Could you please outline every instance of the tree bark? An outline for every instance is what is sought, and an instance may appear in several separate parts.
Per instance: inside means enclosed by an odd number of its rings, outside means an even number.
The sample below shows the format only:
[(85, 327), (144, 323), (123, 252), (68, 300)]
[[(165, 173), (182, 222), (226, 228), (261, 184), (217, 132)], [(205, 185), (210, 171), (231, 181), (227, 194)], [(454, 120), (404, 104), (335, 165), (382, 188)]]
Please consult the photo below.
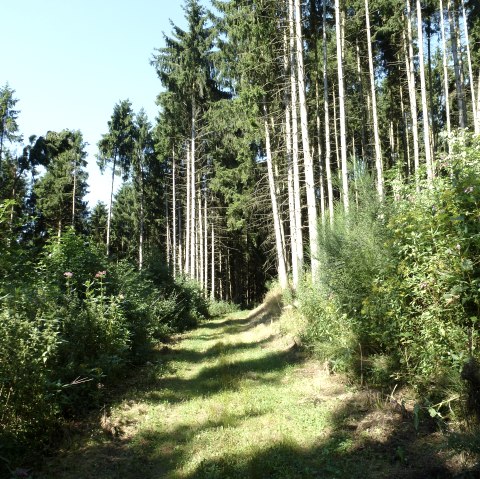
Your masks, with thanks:
[(211, 228), (211, 290), (210, 297), (212, 301), (215, 299), (215, 239), (214, 226), (212, 221)]
[(441, 28), (442, 50), (443, 79), (445, 102), (446, 119), (448, 140), (447, 139), (448, 148), (449, 153), (451, 149), (451, 125), (450, 110), (448, 73), (447, 54), (446, 37), (445, 32), (444, 13), (443, 0), (439, 0), (440, 6), (440, 22)]
[(294, 207), (296, 246), (297, 259), (296, 260), (298, 277), (303, 269), (304, 258), (302, 220), (300, 179), (299, 153), (298, 122), (297, 81), (297, 67), (295, 41), (295, 32), (294, 9), (293, 0), (289, 0), (289, 24), (290, 68), (291, 111), (292, 117), (292, 153), (293, 175)]
[(380, 200), (383, 201), (384, 197), (383, 159), (382, 158), (382, 153), (380, 140), (378, 120), (377, 109), (375, 85), (375, 79), (373, 61), (369, 12), (369, 5), (368, 0), (365, 0), (366, 27), (367, 33), (367, 38), (368, 56), (370, 79), (371, 91), (372, 109), (374, 133), (375, 155), (375, 159), (377, 178), (377, 190)]
[(325, 134), (325, 165), (327, 184), (329, 215), (330, 226), (333, 226), (334, 218), (334, 206), (333, 189), (331, 169), (331, 151), (330, 128), (329, 103), (328, 73), (327, 70), (327, 38), (326, 27), (327, 29), (326, 20), (326, 0), (323, 3), (323, 16), (322, 20), (323, 24), (322, 40), (323, 52), (323, 72), (324, 94), (324, 112), (325, 122), (324, 126)]
[(267, 116), (267, 110), (264, 105), (264, 122), (268, 176), (268, 180), (271, 200), (276, 244), (278, 276), (281, 287), (285, 290), (288, 286), (288, 281), (286, 269), (286, 264), (284, 254), (284, 247), (282, 243), (282, 239), (280, 222), (278, 205), (276, 191), (273, 165), (271, 145), (270, 135)]
[(191, 134), (191, 156), (190, 160), (191, 164), (191, 228), (190, 235), (191, 233), (190, 256), (190, 274), (191, 278), (195, 278), (196, 270), (196, 215), (196, 142), (196, 124), (195, 99), (192, 98)]
[(107, 229), (106, 246), (106, 250), (107, 258), (110, 254), (110, 237), (111, 223), (112, 213), (113, 199), (114, 183), (116, 163), (117, 156), (115, 152), (112, 169), (111, 189), (110, 196), (110, 200), (107, 219)]
[(407, 0), (407, 23), (408, 45), (404, 35), (407, 74), (410, 103), (410, 109), (412, 121), (412, 137), (414, 157), (414, 162), (415, 174), (418, 175), (420, 165), (419, 154), (418, 116), (416, 92), (416, 87), (414, 71), (414, 64), (413, 60), (414, 56), (413, 47), (412, 22), (412, 17), (410, 4), (410, 0)]
[(467, 56), (469, 75), (469, 80), (471, 93), (472, 109), (473, 115), (474, 129), (475, 135), (480, 133), (477, 115), (475, 92), (474, 79), (472, 67), (470, 48), (468, 28), (464, 0), (461, 0), (464, 26), (466, 46)]
[(427, 100), (427, 92), (425, 76), (423, 42), (423, 30), (422, 19), (421, 4), (420, 0), (416, 0), (417, 12), (417, 29), (419, 53), (420, 80), (421, 86), (421, 92), (423, 115), (424, 144), (427, 172), (427, 178), (430, 184), (433, 180), (433, 162), (430, 138), (430, 118)]
[(175, 148), (173, 145), (172, 150), (172, 224), (173, 246), (172, 269), (173, 277), (176, 278), (177, 266), (177, 212), (176, 189), (176, 165), (175, 152)]
[(190, 264), (191, 258), (190, 254), (191, 240), (191, 190), (192, 186), (191, 173), (191, 165), (190, 167), (191, 160), (190, 149), (190, 145), (187, 145), (186, 150), (186, 165), (187, 187), (186, 218), (185, 222), (186, 226), (185, 237), (185, 274), (189, 277), (191, 271)]
[(452, 0), (447, 0), (447, 7), (450, 26), (450, 33), (455, 76), (456, 92), (457, 103), (459, 114), (459, 125), (462, 129), (466, 128), (466, 112), (463, 85), (461, 78), (459, 59), (458, 55), (457, 34), (457, 24), (455, 14), (452, 10), (454, 8)]
[(337, 53), (337, 71), (338, 75), (339, 107), (340, 133), (340, 150), (341, 158), (342, 180), (343, 202), (345, 212), (348, 213), (349, 209), (348, 169), (347, 156), (346, 126), (345, 105), (344, 80), (343, 65), (342, 36), (340, 4), (339, 0), (335, 0), (336, 37)]
[(305, 184), (306, 190), (308, 218), (309, 240), (311, 268), (313, 279), (317, 278), (319, 269), (318, 254), (318, 237), (317, 214), (315, 192), (315, 185), (313, 163), (310, 147), (310, 142), (308, 128), (308, 120), (305, 83), (305, 78), (303, 58), (303, 41), (301, 21), (301, 15), (300, 0), (295, 0), (296, 40), (296, 48), (299, 101), (301, 124), (302, 140), (304, 163)]

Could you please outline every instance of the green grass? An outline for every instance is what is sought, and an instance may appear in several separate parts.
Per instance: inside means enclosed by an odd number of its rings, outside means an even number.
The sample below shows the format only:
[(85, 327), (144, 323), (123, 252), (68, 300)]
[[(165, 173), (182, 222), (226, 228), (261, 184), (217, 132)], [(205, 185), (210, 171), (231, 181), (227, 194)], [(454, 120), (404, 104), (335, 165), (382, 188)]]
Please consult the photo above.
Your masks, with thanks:
[[(446, 460), (434, 448), (419, 446), (420, 435), (413, 432), (413, 423), (388, 409), (382, 411), (363, 394), (345, 385), (340, 378), (329, 376), (320, 363), (303, 358), (292, 345), (292, 340), (279, 334), (281, 328), (266, 311), (258, 310), (252, 313), (238, 313), (206, 323), (159, 353), (156, 362), (139, 370), (132, 381), (123, 387), (124, 394), (101, 418), (99, 426), (85, 434), (72, 436), (57, 456), (47, 462), (42, 472), (33, 477), (70, 479), (95, 478), (149, 478), (185, 479), (284, 478), (447, 477)], [(410, 475), (423, 470), (438, 472), (430, 475)]]

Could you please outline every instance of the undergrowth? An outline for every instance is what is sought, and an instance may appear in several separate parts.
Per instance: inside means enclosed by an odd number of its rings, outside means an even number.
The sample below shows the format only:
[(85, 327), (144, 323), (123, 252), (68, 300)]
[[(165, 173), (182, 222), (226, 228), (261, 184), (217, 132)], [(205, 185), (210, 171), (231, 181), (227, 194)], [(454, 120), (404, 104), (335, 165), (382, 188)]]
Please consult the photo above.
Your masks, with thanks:
[(395, 194), (392, 200), (378, 201), (373, 180), (367, 176), (356, 180), (356, 202), (347, 216), (338, 206), (333, 227), (326, 226), (320, 236), (320, 272), (317, 281), (305, 280), (298, 290), (297, 297), (300, 310), (308, 322), (301, 335), (305, 347), (320, 357), (331, 361), (333, 368), (361, 377), (374, 385), (391, 389), (396, 385), (407, 385), (417, 391), (431, 415), (446, 418), (467, 414), (466, 405), (478, 410), (479, 404), (466, 393), (480, 388), (479, 354), (480, 280), (480, 140), (466, 135), (457, 138), (453, 146), (453, 153), (439, 162), (437, 174), (432, 186), (422, 182), (404, 185), (397, 175), (389, 184)]

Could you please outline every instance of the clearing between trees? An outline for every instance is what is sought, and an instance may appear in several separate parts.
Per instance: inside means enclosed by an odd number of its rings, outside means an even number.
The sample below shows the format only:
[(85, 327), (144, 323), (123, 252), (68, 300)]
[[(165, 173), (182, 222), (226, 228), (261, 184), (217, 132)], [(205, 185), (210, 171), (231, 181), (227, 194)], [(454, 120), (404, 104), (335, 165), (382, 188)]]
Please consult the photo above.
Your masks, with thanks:
[(72, 435), (58, 456), (48, 461), (42, 473), (33, 477), (92, 478), (210, 478), (427, 478), (476, 477), (474, 472), (465, 472), (469, 466), (467, 456), (453, 453), (445, 447), (445, 437), (434, 425), (421, 423), (416, 429), (410, 405), (402, 406), (400, 395), (387, 397), (352, 386), (345, 378), (331, 374), (324, 365), (303, 355), (291, 336), (284, 334), (278, 313), (281, 307), (275, 296), (252, 312), (240, 312), (202, 324), (199, 328), (180, 337), (159, 351), (155, 361), (139, 369), (114, 405), (103, 411), (100, 421), (85, 433)]

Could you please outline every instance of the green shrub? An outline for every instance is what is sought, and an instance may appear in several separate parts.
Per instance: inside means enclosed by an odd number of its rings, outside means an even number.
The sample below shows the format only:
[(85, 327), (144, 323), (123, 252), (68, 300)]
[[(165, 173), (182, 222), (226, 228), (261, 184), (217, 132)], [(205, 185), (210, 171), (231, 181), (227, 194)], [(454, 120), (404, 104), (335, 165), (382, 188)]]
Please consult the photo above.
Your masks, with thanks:
[(58, 322), (38, 318), (33, 322), (20, 313), (10, 311), (5, 308), (0, 313), (0, 443), (14, 447), (25, 440), (35, 436), (37, 440), (51, 430), (59, 414), (58, 399), (58, 385), (52, 379), (52, 370), (60, 343), (59, 328)]
[(298, 294), (301, 310), (308, 320), (303, 339), (308, 347), (323, 356), (346, 365), (350, 370), (365, 373), (370, 381), (382, 385), (394, 381), (407, 383), (418, 389), (431, 403), (450, 404), (449, 398), (461, 395), (467, 390), (459, 374), (470, 356), (478, 361), (480, 309), (480, 167), (480, 139), (461, 134), (455, 141), (452, 154), (438, 163), (437, 176), (432, 185), (422, 182), (410, 184), (391, 183), (395, 196), (381, 205), (375, 199), (374, 187), (359, 189), (356, 203), (347, 217), (337, 209), (333, 228), (326, 228), (320, 240), (320, 255), (321, 271), (318, 284), (304, 283)]
[(97, 272), (106, 270), (107, 261), (103, 252), (100, 251), (97, 245), (88, 242), (86, 238), (77, 234), (71, 229), (64, 232), (61, 238), (51, 238), (47, 243), (44, 249), (42, 258), (38, 268), (39, 274), (47, 286), (57, 289), (62, 292), (76, 290), (81, 296), (85, 291), (86, 283), (94, 278)]
[(297, 293), (297, 297), (301, 314), (307, 319), (307, 325), (301, 333), (301, 340), (308, 350), (322, 360), (330, 362), (334, 370), (341, 371), (348, 371), (351, 367), (356, 346), (355, 341), (353, 319), (341, 312), (341, 308), (336, 302), (334, 296), (322, 288), (320, 284), (312, 284), (311, 280), (306, 279), (301, 285)]
[(236, 304), (229, 302), (221, 300), (210, 300), (208, 304), (208, 312), (209, 316), (214, 317), (218, 317), (237, 312), (239, 308)]

